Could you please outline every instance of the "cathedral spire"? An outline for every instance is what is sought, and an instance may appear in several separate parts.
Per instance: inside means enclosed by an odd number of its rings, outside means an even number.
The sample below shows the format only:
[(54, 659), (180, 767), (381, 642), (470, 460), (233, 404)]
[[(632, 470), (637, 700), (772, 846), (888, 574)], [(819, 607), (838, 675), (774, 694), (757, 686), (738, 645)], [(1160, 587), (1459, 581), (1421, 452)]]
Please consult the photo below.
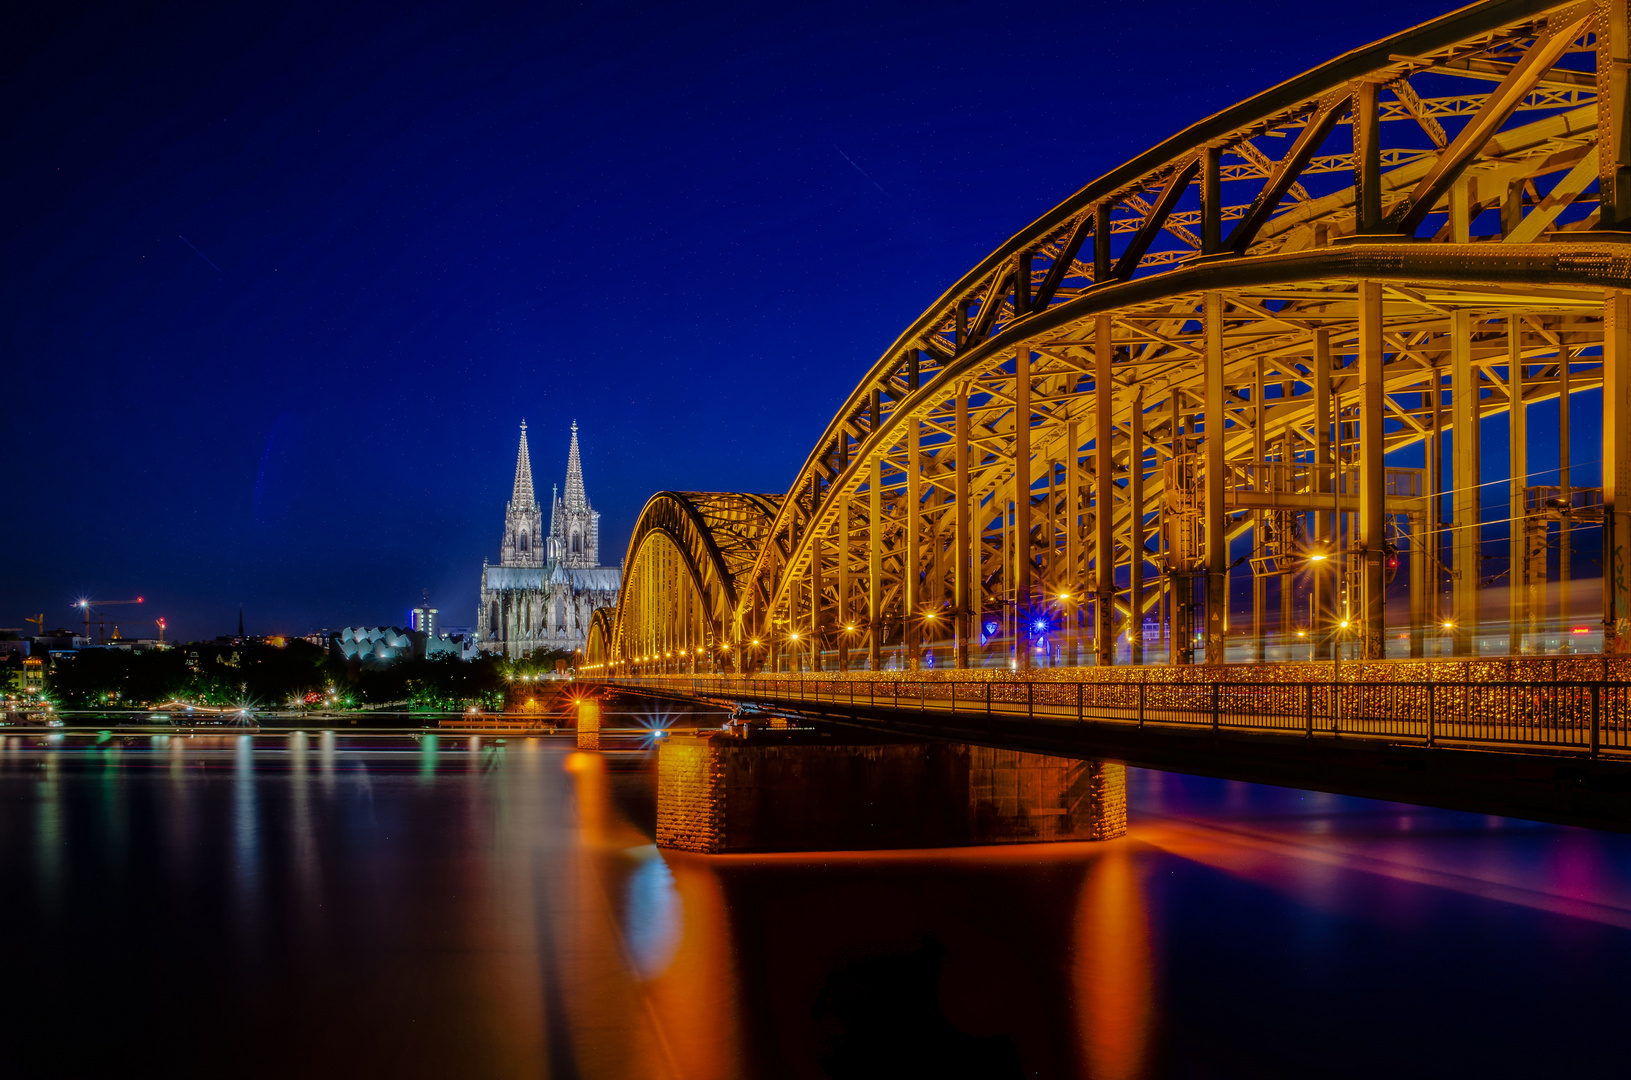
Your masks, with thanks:
[(520, 426), (520, 439), (511, 504), (516, 511), (526, 510), (535, 504), (536, 500), (534, 492), (529, 451), (526, 433), (527, 425), (523, 419)]
[(571, 426), (571, 439), (565, 489), (565, 507), (570, 510), (582, 510), (589, 507), (583, 480), (577, 432), (579, 427), (574, 419)]

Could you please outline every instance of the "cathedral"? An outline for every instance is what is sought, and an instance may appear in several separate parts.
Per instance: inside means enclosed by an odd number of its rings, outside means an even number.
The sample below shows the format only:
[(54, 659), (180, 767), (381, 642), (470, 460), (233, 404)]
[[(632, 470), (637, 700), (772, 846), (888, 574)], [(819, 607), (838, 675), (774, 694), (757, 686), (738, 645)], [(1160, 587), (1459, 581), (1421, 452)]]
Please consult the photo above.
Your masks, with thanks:
[(583, 482), (576, 421), (572, 425), (564, 494), (552, 487), (549, 530), (544, 532), (542, 508), (535, 497), (526, 430), (523, 420), (511, 501), (507, 505), (499, 565), (483, 564), (477, 623), (481, 649), (512, 659), (524, 658), (536, 650), (583, 650), (592, 612), (598, 608), (615, 606), (621, 582), (621, 568), (599, 564), (599, 513), (591, 508)]

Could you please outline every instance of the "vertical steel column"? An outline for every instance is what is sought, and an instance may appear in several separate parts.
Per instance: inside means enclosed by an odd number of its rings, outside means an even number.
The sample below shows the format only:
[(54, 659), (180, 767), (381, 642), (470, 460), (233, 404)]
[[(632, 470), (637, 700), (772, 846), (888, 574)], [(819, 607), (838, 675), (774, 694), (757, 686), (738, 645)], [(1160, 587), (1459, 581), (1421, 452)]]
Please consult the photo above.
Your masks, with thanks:
[[(869, 520), (868, 609), (868, 664), (871, 671), (880, 671), (884, 630), (884, 619), (881, 607), (882, 595), (882, 548), (884, 535), (882, 493), (882, 453), (877, 453), (873, 460), (869, 481)], [(879, 429), (881, 416), (881, 392), (874, 388), (871, 403), (871, 433), (875, 436)]]
[(1525, 489), (1527, 485), (1527, 421), (1524, 400), (1525, 367), (1521, 357), (1521, 324), (1519, 316), (1513, 315), (1507, 319), (1508, 340), (1509, 508), (1509, 654), (1521, 655), (1528, 621), (1526, 606), (1529, 578), (1527, 531), (1525, 519)]
[(1078, 421), (1073, 416), (1066, 421), (1065, 489), (1065, 571), (1056, 577), (1056, 583), (1070, 594), (1063, 606), (1063, 612), (1069, 626), (1070, 654), (1069, 662), (1072, 667), (1080, 664), (1081, 628), (1080, 614), (1085, 593), (1084, 576), (1081, 571), (1081, 527), (1082, 487), (1079, 463), (1080, 446)]
[[(1191, 663), (1193, 659), (1193, 567), (1188, 560), (1192, 537), (1178, 535), (1179, 531), (1191, 529), (1192, 523), (1186, 515), (1176, 513), (1168, 514), (1163, 506), (1164, 529), (1167, 557), (1166, 561), (1167, 617), (1169, 663), (1174, 665)], [(1176, 386), (1169, 389), (1170, 420), (1169, 425), (1172, 457), (1177, 458), (1189, 452), (1189, 436), (1183, 432), (1181, 392)]]
[(841, 495), (838, 506), (835, 542), (835, 550), (837, 565), (837, 600), (834, 613), (838, 669), (842, 671), (849, 671), (850, 626), (853, 617), (851, 605), (852, 499), (848, 492), (847, 476), (849, 452), (849, 436), (846, 423), (839, 428), (837, 452), (837, 469)]
[(1424, 654), (1424, 644), (1425, 600), (1427, 592), (1427, 580), (1428, 557), (1425, 542), (1424, 513), (1419, 512), (1408, 515), (1407, 519), (1410, 535), (1409, 605), (1410, 609), (1409, 652), (1410, 658), (1421, 658)]
[[(906, 546), (903, 588), (902, 630), (907, 666), (915, 672), (920, 666), (922, 628), (924, 623), (920, 592), (921, 552), (921, 536), (925, 520), (922, 507), (920, 424), (915, 418), (907, 422), (906, 449), (907, 462), (905, 513), (902, 520), (906, 531)], [(919, 352), (914, 348), (908, 350), (908, 394), (914, 394), (919, 385)]]
[[(1481, 575), (1481, 464), (1478, 457), (1481, 432), (1478, 383), (1479, 373), (1471, 364), (1471, 314), (1456, 312), (1451, 316), (1453, 406), (1455, 410), (1455, 540), (1454, 579), (1456, 592), (1453, 610), (1455, 652), (1459, 654), (1472, 653), (1479, 621), (1478, 588)], [(1451, 243), (1469, 244), (1472, 212), (1469, 180), (1464, 177), (1452, 185), (1447, 200)], [(1463, 438), (1463, 430), (1468, 430), (1470, 437)]]
[(1479, 388), (1476, 369), (1472, 366), (1472, 316), (1466, 311), (1451, 313), (1452, 394), (1454, 513), (1453, 604), (1454, 650), (1457, 655), (1467, 655), (1473, 650), (1478, 626), (1478, 594), (1480, 565)]
[(1442, 622), (1442, 573), (1444, 470), (1444, 421), (1442, 373), (1436, 364), (1431, 369), (1430, 381), (1431, 391), (1427, 404), (1427, 423), (1430, 433), (1425, 457), (1426, 471), (1426, 511), (1424, 524), (1428, 585), (1425, 601), (1425, 619), (1428, 626), (1437, 629)]
[(1597, 120), (1600, 204), (1598, 229), (1624, 229), (1631, 217), (1631, 106), (1631, 79), (1625, 59), (1631, 55), (1631, 17), (1626, 0), (1599, 0), (1595, 29), (1596, 48)]
[(1113, 527), (1115, 486), (1112, 455), (1113, 407), (1113, 347), (1111, 317), (1099, 315), (1095, 327), (1095, 425), (1094, 480), (1095, 485), (1094, 546), (1096, 595), (1094, 603), (1095, 625), (1094, 630), (1095, 662), (1100, 666), (1110, 666), (1114, 660), (1114, 615), (1115, 569)]
[(1201, 255), (1215, 254), (1221, 250), (1222, 195), (1221, 188), (1221, 166), (1222, 147), (1208, 146), (1203, 150), (1200, 174), (1201, 231)]
[(965, 380), (957, 384), (955, 404), (955, 426), (953, 447), (955, 470), (953, 560), (954, 630), (955, 667), (962, 670), (968, 667), (969, 638), (977, 613), (972, 611), (971, 580), (972, 539), (970, 533), (971, 498), (970, 483), (970, 451), (969, 382)]
[(849, 671), (849, 646), (853, 615), (851, 605), (851, 557), (852, 553), (851, 534), (853, 502), (847, 494), (839, 500), (838, 517), (836, 525), (836, 542), (838, 601), (835, 613), (835, 629), (838, 639), (837, 650), (839, 671)]
[[(1631, 543), (1631, 436), (1622, 431), (1622, 425), (1631, 425), (1631, 293), (1612, 291), (1605, 298), (1603, 361), (1603, 407), (1602, 440), (1604, 524), (1603, 531), (1603, 653), (1621, 655), (1631, 652), (1631, 557), (1627, 550)], [(1620, 499), (1619, 488), (1628, 488), (1628, 498)]]
[(1110, 280), (1113, 270), (1111, 254), (1111, 213), (1113, 209), (1113, 203), (1107, 200), (1101, 202), (1094, 207), (1095, 218), (1093, 244), (1094, 256), (1094, 284), (1102, 284)]
[[(1294, 620), (1294, 572), (1291, 553), (1288, 546), (1290, 513), (1276, 514), (1276, 526), (1280, 541), (1280, 554), (1277, 577), (1279, 582), (1279, 632), (1286, 648), (1282, 655), (1282, 659), (1291, 659), (1289, 648)], [(1288, 493), (1296, 490), (1292, 462), (1296, 459), (1293, 449), (1295, 437), (1289, 412), (1282, 428), (1278, 458), (1277, 489)], [(1290, 403), (1294, 396), (1294, 382), (1288, 379), (1281, 382), (1282, 403)]]
[(1360, 454), (1360, 515), (1359, 530), (1362, 553), (1362, 659), (1384, 659), (1385, 574), (1384, 563), (1387, 534), (1384, 468), (1384, 358), (1382, 285), (1377, 281), (1361, 280), (1358, 285), (1358, 339), (1361, 394), (1358, 441)]
[[(786, 636), (789, 670), (795, 674), (802, 674), (803, 668), (800, 648), (802, 636), (799, 632), (801, 624), (799, 605), (800, 590), (795, 582), (787, 590), (787, 632)], [(774, 624), (772, 624), (772, 637), (776, 638)], [(789, 566), (785, 571), (791, 575), (793, 569)], [(794, 545), (790, 542), (788, 546), (790, 551)]]
[(821, 481), (818, 473), (812, 476), (812, 519), (810, 526), (814, 531), (811, 544), (810, 567), (810, 604), (808, 630), (809, 635), (812, 672), (820, 672), (825, 666), (823, 652), (824, 639), (822, 614), (824, 597), (824, 544), (820, 529), (815, 527), (815, 521), (819, 520), (821, 501)]
[[(1430, 391), (1422, 391), (1420, 403), (1425, 414), (1424, 469), (1421, 510), (1409, 516), (1410, 544), (1409, 619), (1410, 657), (1421, 658), (1425, 651), (1426, 628), (1429, 618), (1432, 575), (1432, 494), (1434, 487), (1432, 474), (1433, 448), (1437, 436)], [(1437, 384), (1435, 377), (1427, 386)]]
[(1568, 597), (1571, 575), (1572, 507), (1570, 444), (1571, 355), (1569, 347), (1565, 346), (1559, 352), (1558, 408), (1559, 428), (1559, 495), (1563, 511), (1559, 526), (1559, 587), (1558, 606), (1559, 630), (1561, 634), (1568, 634)]
[(1050, 459), (1045, 464), (1047, 484), (1042, 522), (1039, 526), (1039, 531), (1046, 540), (1045, 553), (1040, 564), (1038, 587), (1039, 594), (1045, 597), (1051, 592), (1056, 598), (1059, 591), (1059, 560), (1057, 556), (1059, 537), (1058, 488), (1058, 471), (1059, 463)]
[(1136, 665), (1143, 663), (1144, 581), (1145, 577), (1144, 504), (1144, 447), (1142, 386), (1134, 391), (1130, 414), (1128, 541), (1130, 580), (1129, 621), (1127, 634), (1129, 643), (1129, 662)]
[(1014, 520), (1013, 528), (1015, 578), (1014, 587), (1014, 647), (1019, 670), (1028, 670), (1030, 666), (1031, 564), (1031, 412), (1030, 347), (1022, 344), (1016, 351), (1015, 396), (1014, 476), (1013, 481)]
[(1362, 81), (1355, 90), (1352, 108), (1352, 136), (1354, 152), (1354, 176), (1357, 234), (1377, 232), (1382, 224), (1381, 201), (1380, 136), (1380, 114), (1378, 104), (1378, 83)]
[(1017, 254), (1014, 259), (1013, 279), (1014, 283), (1013, 301), (1015, 317), (1022, 317), (1030, 312), (1031, 278), (1033, 259), (1033, 252), (1026, 250)]
[[(1013, 544), (1011, 518), (1014, 504), (1009, 492), (997, 500), (999, 515), (997, 534), (999, 554), (996, 561), (1001, 568), (1000, 578), (1005, 602), (1001, 613), (1002, 637), (1010, 642), (1011, 650), (1016, 630), (1014, 614), (1017, 609), (1017, 601), (1014, 597), (1014, 580), (1017, 575), (1017, 557)], [(1017, 659), (1011, 656), (1011, 662), (1017, 666)]]
[(1206, 565), (1206, 664), (1224, 663), (1226, 586), (1225, 580), (1229, 566), (1223, 499), (1224, 494), (1225, 402), (1224, 395), (1223, 300), (1220, 292), (1206, 292), (1203, 301), (1205, 348), (1205, 491), (1203, 524)]
[[(1266, 460), (1265, 429), (1266, 410), (1264, 406), (1265, 368), (1263, 357), (1257, 357), (1255, 364), (1253, 391), (1253, 488), (1260, 495), (1270, 490), (1271, 486), (1267, 481), (1269, 470)], [(1267, 577), (1259, 568), (1267, 564), (1260, 562), (1252, 568), (1253, 621), (1252, 626), (1252, 653), (1254, 661), (1261, 663), (1265, 661), (1265, 630), (1267, 591)], [(1266, 546), (1264, 542), (1265, 525), (1273, 512), (1265, 510), (1252, 511), (1252, 542), (1259, 558), (1263, 558)]]
[[(1335, 512), (1316, 511), (1311, 515), (1314, 546), (1325, 558), (1310, 563), (1311, 603), (1309, 632), (1314, 642), (1314, 655), (1317, 660), (1329, 659), (1331, 655), (1330, 635), (1333, 622), (1331, 616), (1336, 586), (1332, 579), (1337, 563), (1338, 538)], [(1332, 400), (1330, 338), (1328, 329), (1315, 330), (1313, 359), (1314, 433), (1315, 493), (1334, 493), (1336, 489), (1331, 442)]]

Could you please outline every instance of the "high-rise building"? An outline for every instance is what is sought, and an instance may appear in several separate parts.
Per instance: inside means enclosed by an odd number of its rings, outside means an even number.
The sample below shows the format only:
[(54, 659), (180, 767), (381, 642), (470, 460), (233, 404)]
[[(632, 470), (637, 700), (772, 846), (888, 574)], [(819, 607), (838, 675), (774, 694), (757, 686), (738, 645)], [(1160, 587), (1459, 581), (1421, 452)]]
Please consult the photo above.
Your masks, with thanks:
[(476, 625), (482, 649), (518, 659), (538, 649), (582, 650), (592, 611), (615, 605), (621, 582), (621, 568), (599, 565), (599, 515), (588, 499), (583, 478), (576, 421), (572, 424), (564, 493), (552, 487), (549, 532), (544, 535), (542, 510), (534, 492), (526, 425), (523, 420), (511, 498), (507, 504), (499, 565), (484, 564)]
[(410, 629), (435, 636), (438, 632), (437, 625), (438, 609), (425, 606), (412, 608), (410, 615)]

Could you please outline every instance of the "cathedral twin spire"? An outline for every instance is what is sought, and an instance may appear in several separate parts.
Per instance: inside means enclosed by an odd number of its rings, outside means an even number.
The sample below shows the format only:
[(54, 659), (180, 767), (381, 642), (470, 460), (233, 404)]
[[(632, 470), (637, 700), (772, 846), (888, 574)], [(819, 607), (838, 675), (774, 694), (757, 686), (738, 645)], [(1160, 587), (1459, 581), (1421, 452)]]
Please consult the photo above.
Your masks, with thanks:
[(501, 547), (501, 566), (526, 567), (543, 565), (546, 539), (543, 533), (542, 513), (535, 495), (526, 430), (526, 424), (523, 419), (511, 500), (507, 504), (504, 536)]
[(564, 497), (552, 490), (549, 533), (544, 535), (541, 509), (536, 498), (527, 437), (527, 425), (523, 419), (511, 500), (506, 509), (506, 525), (501, 557), (501, 566), (543, 566), (546, 560), (570, 566), (598, 566), (598, 513), (592, 510), (584, 487), (576, 421), (572, 422), (568, 464)]
[(527, 508), (536, 502), (531, 469), (528, 443), (526, 434), (527, 426), (523, 419), (520, 426), (520, 438), (515, 477), (510, 506), (519, 509)]
[(580, 457), (576, 421), (571, 424), (571, 439), (566, 480), (565, 505), (567, 509), (580, 511), (588, 508), (588, 502), (584, 487)]

